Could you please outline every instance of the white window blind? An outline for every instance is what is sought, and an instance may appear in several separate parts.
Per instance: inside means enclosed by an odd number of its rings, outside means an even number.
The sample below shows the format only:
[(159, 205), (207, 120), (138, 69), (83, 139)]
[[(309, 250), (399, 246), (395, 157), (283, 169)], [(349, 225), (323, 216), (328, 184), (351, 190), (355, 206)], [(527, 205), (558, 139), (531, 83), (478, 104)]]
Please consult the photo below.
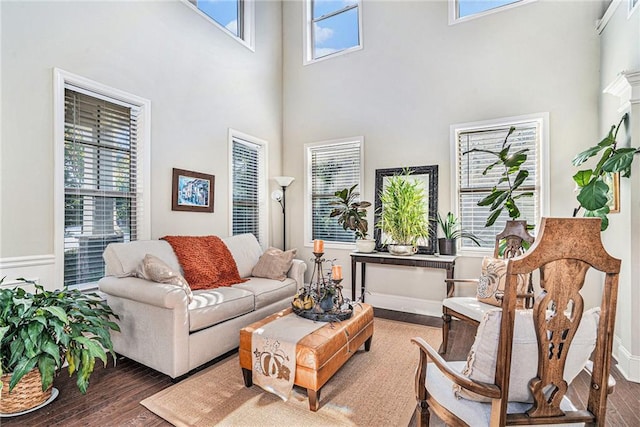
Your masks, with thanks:
[(343, 230), (342, 226), (338, 224), (336, 218), (330, 218), (329, 214), (333, 208), (329, 203), (335, 199), (335, 192), (358, 184), (358, 189), (362, 188), (360, 184), (361, 170), (361, 141), (315, 146), (309, 148), (311, 188), (312, 223), (312, 239), (320, 239), (335, 242), (350, 243), (355, 241), (355, 233), (350, 230)]
[[(467, 130), (457, 133), (458, 191), (458, 210), (462, 228), (474, 234), (483, 240), (482, 247), (493, 248), (496, 235), (504, 229), (505, 223), (509, 218), (505, 209), (492, 227), (485, 228), (490, 206), (478, 206), (477, 203), (491, 193), (492, 188), (497, 184), (504, 169), (498, 165), (482, 176), (483, 171), (497, 159), (489, 153), (475, 152), (463, 154), (474, 148), (498, 152), (511, 126), (507, 125), (488, 129)], [(529, 171), (529, 176), (518, 189), (517, 193), (534, 192), (534, 197), (524, 197), (517, 200), (517, 205), (521, 212), (520, 219), (526, 220), (529, 225), (536, 225), (540, 217), (539, 155), (540, 126), (538, 122), (514, 124), (516, 129), (508, 141), (512, 143), (510, 154), (528, 147), (526, 162), (520, 168)], [(461, 246), (470, 248), (475, 247), (468, 239), (462, 239)], [(501, 183), (498, 188), (508, 188), (507, 183)]]
[(261, 226), (261, 209), (263, 196), (261, 192), (264, 173), (263, 146), (239, 139), (235, 137), (232, 142), (232, 168), (233, 192), (232, 211), (232, 235), (247, 233), (254, 234), (260, 243), (264, 242), (265, 236)]
[(138, 108), (99, 96), (91, 96), (84, 91), (67, 85), (65, 89), (64, 162), (65, 213), (64, 218), (64, 284), (70, 286), (84, 285), (97, 282), (104, 274), (103, 252), (108, 243), (137, 240), (137, 212), (142, 209), (139, 203), (142, 199), (137, 184), (137, 150)]

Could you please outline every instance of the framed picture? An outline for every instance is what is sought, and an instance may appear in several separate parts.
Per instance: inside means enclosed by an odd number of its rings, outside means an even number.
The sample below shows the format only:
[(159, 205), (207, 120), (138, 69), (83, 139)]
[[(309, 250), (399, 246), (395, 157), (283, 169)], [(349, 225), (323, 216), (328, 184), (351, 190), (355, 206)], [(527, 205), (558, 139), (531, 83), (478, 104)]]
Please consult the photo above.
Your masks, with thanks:
[(172, 191), (172, 210), (177, 211), (206, 212), (213, 212), (215, 176), (202, 173), (173, 168)]
[[(378, 223), (382, 214), (382, 205), (380, 196), (386, 185), (390, 177), (397, 175), (403, 175), (405, 170), (409, 172), (411, 178), (419, 182), (424, 191), (427, 208), (427, 216), (430, 226), (430, 230), (437, 230), (436, 218), (437, 214), (438, 188), (438, 165), (423, 166), (399, 168), (377, 169), (375, 183), (375, 223)], [(428, 239), (423, 239), (418, 242), (418, 253), (425, 254), (431, 254), (435, 253), (437, 240), (435, 231), (431, 231)], [(381, 251), (387, 251), (387, 247), (388, 239), (379, 228), (375, 228), (374, 235), (376, 242), (376, 250)]]
[(610, 209), (609, 213), (620, 213), (620, 195), (619, 180), (620, 178), (619, 173), (611, 173), (603, 176), (603, 181), (609, 186), (608, 199), (607, 205), (608, 205)]

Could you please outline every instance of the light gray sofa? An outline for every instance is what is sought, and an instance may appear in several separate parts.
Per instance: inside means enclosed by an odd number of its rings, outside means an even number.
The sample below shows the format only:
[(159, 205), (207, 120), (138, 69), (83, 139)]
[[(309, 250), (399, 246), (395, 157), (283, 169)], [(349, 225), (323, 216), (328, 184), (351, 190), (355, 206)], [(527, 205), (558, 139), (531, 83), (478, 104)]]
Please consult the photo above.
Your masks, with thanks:
[(162, 284), (135, 277), (136, 270), (146, 254), (152, 254), (161, 259), (175, 271), (182, 271), (170, 244), (163, 240), (152, 240), (109, 244), (103, 254), (106, 264), (106, 276), (99, 281), (99, 288), (106, 296), (108, 304), (119, 317), (118, 323), (122, 332), (112, 332), (112, 339), (116, 352), (170, 376), (176, 378), (221, 355), (239, 346), (239, 332), (241, 328), (289, 306), (296, 290), (302, 286), (306, 265), (303, 261), (295, 259), (284, 281), (251, 277), (251, 272), (263, 251), (253, 235), (243, 234), (222, 239), (229, 249), (237, 265), (240, 276), (250, 280), (228, 287), (193, 291), (193, 300), (189, 304), (187, 295), (182, 288), (171, 284)]

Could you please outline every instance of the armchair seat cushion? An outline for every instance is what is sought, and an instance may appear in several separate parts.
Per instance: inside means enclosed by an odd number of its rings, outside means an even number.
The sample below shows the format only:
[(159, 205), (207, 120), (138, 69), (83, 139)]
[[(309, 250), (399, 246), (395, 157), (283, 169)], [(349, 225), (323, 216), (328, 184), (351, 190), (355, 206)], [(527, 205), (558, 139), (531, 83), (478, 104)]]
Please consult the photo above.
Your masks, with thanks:
[(189, 317), (189, 331), (192, 332), (221, 323), (232, 318), (248, 313), (254, 310), (254, 295), (247, 290), (234, 287), (221, 287), (216, 289), (200, 290), (194, 291), (193, 301), (188, 305)]
[(287, 278), (283, 281), (263, 278), (251, 277), (246, 282), (232, 286), (233, 288), (245, 290), (255, 296), (255, 308), (256, 310), (291, 296), (297, 291), (297, 281), (291, 278)]
[(497, 308), (492, 305), (478, 301), (477, 297), (451, 297), (443, 300), (443, 306), (448, 308), (473, 320), (480, 322), (482, 319), (485, 313), (492, 309)]
[[(426, 385), (428, 394), (440, 404), (459, 417), (470, 426), (490, 426), (489, 422), (491, 413), (491, 404), (474, 401), (456, 397), (453, 391), (454, 383), (442, 374), (433, 363), (427, 364)], [(531, 403), (509, 402), (507, 408), (507, 413), (514, 413), (523, 412), (533, 405)], [(565, 396), (559, 406), (565, 411), (577, 410), (570, 400)], [(448, 366), (459, 372), (463, 370), (465, 366), (464, 360), (457, 362), (448, 362)], [(578, 426), (582, 424), (554, 424), (554, 426)]]

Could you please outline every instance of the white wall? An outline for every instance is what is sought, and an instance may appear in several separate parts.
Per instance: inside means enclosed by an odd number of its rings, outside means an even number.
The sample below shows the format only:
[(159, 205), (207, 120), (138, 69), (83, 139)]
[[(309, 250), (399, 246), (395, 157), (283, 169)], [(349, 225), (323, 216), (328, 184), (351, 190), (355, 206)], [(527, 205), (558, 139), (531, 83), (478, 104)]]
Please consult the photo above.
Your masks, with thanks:
[[(619, 287), (616, 339), (614, 346), (614, 353), (620, 369), (628, 379), (640, 382), (640, 329), (636, 327), (640, 322), (640, 243), (637, 239), (640, 235), (640, 156), (635, 157), (631, 179), (621, 179), (620, 192), (620, 213), (609, 215), (611, 225), (603, 235), (605, 246), (611, 254), (622, 259), (622, 268)], [(601, 67), (600, 90), (604, 90), (624, 72), (640, 72), (640, 8), (636, 9), (633, 14), (629, 15), (626, 1), (614, 0), (608, 11), (606, 24), (602, 23), (601, 44)], [(634, 104), (621, 105), (621, 97), (607, 93), (602, 93), (600, 101), (600, 124), (601, 134), (605, 135), (612, 124), (617, 124), (624, 112), (630, 113), (630, 127), (622, 131), (618, 138), (619, 143), (626, 146), (630, 145), (636, 148), (640, 146), (640, 88), (636, 82)], [(628, 102), (630, 93), (622, 96)]]
[[(599, 42), (594, 23), (602, 14), (602, 3), (589, 1), (574, 2), (540, 1), (453, 26), (447, 25), (447, 1), (376, 1), (363, 3), (364, 50), (303, 67), (301, 2), (285, 2), (283, 8), (284, 38), (284, 174), (303, 178), (303, 143), (360, 135), (364, 136), (365, 178), (363, 192), (364, 199), (373, 201), (375, 169), (380, 168), (439, 164), (439, 211), (445, 213), (452, 207), (449, 126), (453, 124), (549, 111), (550, 118), (551, 216), (570, 216), (576, 204), (570, 170), (572, 157), (593, 142), (598, 142)], [(442, 271), (369, 266), (367, 288), (395, 308), (440, 315), (439, 303), (445, 294)], [(290, 192), (292, 225), (290, 246), (302, 249), (301, 258), (310, 258), (310, 250), (303, 240), (303, 185), (293, 185)], [(457, 262), (457, 277), (479, 274), (479, 259), (463, 258)], [(328, 257), (338, 257), (342, 265), (349, 266), (348, 251), (330, 250)], [(386, 295), (398, 295), (404, 297), (395, 301)]]
[[(246, 48), (180, 1), (114, 2), (1, 2), (2, 82), (0, 274), (13, 278), (28, 268), (48, 286), (61, 286), (51, 283), (54, 245), (53, 192), (53, 94), (52, 69), (56, 67), (147, 99), (151, 100), (151, 207), (151, 234), (153, 238), (168, 234), (228, 234), (228, 150), (227, 133), (229, 127), (268, 141), (270, 173), (279, 174), (281, 154), (282, 57), (281, 48), (281, 6), (279, 2), (256, 2), (255, 53)], [(216, 175), (214, 214), (171, 211), (171, 171), (173, 167)], [(273, 236), (281, 236), (278, 215)]]

